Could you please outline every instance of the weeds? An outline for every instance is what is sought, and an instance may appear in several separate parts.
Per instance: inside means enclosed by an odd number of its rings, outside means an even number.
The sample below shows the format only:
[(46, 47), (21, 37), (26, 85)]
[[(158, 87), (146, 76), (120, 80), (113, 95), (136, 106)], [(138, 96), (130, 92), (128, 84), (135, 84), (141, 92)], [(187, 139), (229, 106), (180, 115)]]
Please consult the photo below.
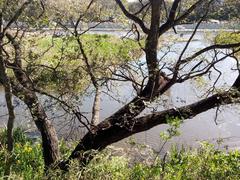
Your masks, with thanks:
[[(10, 179), (50, 179), (86, 179), (123, 180), (133, 179), (131, 180), (146, 179), (192, 179), (240, 179), (240, 152), (238, 151), (224, 152), (217, 149), (212, 145), (205, 142), (201, 144), (200, 148), (193, 150), (189, 150), (173, 148), (170, 150), (164, 160), (159, 157), (154, 163), (150, 165), (145, 163), (137, 162), (130, 166), (128, 157), (119, 155), (117, 156), (111, 154), (111, 149), (107, 149), (100, 153), (93, 152), (96, 154), (86, 167), (80, 166), (77, 160), (72, 161), (71, 163), (69, 172), (64, 173), (60, 170), (52, 170), (50, 169), (47, 175), (44, 172), (44, 162), (42, 158), (41, 143), (37, 141), (33, 141), (25, 135), (21, 129), (16, 129), (14, 132), (15, 141), (13, 154), (11, 157), (11, 161), (12, 165)], [(0, 141), (2, 145), (0, 149), (0, 176), (3, 178), (6, 162), (8, 154), (5, 141), (6, 132), (5, 130), (0, 132)], [(71, 148), (63, 142), (60, 142), (60, 148), (64, 158), (70, 153)]]

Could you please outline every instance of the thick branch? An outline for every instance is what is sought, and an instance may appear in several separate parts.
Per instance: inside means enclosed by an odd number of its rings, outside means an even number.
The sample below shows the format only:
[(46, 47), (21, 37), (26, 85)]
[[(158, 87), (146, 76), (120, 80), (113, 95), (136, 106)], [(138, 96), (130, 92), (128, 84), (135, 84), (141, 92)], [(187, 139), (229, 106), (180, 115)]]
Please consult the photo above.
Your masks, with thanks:
[(174, 21), (175, 20), (176, 12), (180, 2), (182, 1), (180, 0), (174, 0), (172, 7), (170, 11), (169, 18), (168, 16), (168, 21)]
[(8, 32), (6, 32), (6, 36), (11, 43), (14, 49), (15, 55), (14, 59), (14, 63), (12, 64), (14, 67), (13, 69), (15, 76), (20, 83), (25, 87), (30, 88), (28, 89), (33, 89), (33, 85), (31, 80), (26, 74), (22, 68), (22, 63), (21, 54), (22, 54), (20, 45), (18, 41), (16, 39), (16, 37), (15, 37)]
[(86, 134), (79, 144), (72, 153), (69, 159), (71, 159), (79, 157), (79, 152), (94, 149), (100, 150), (113, 143), (123, 139), (137, 133), (148, 130), (158, 125), (167, 123), (167, 117), (178, 117), (182, 119), (188, 119), (192, 118), (197, 115), (208, 110), (216, 107), (220, 105), (224, 105), (239, 102), (240, 95), (238, 91), (233, 90), (228, 92), (219, 93), (205, 99), (199, 101), (195, 103), (175, 109), (171, 109), (164, 111), (158, 112), (138, 118), (134, 119), (132, 123), (128, 126), (113, 125), (113, 126), (106, 128), (101, 127), (105, 122), (99, 124), (98, 127), (99, 128), (97, 132), (94, 136), (90, 133)]
[[(240, 74), (236, 80), (232, 87), (229, 91), (218, 93), (210, 97), (204, 99), (192, 104), (178, 108), (174, 108), (159, 112), (154, 113), (138, 118), (133, 119), (132, 121), (127, 123), (111, 124), (108, 119), (100, 123), (96, 128), (95, 135), (89, 132), (85, 135), (77, 146), (72, 153), (67, 161), (60, 164), (60, 167), (64, 169), (68, 168), (69, 161), (72, 159), (81, 157), (80, 152), (89, 150), (93, 149), (100, 150), (104, 149), (106, 146), (123, 139), (137, 133), (148, 130), (158, 125), (167, 123), (167, 117), (177, 118), (176, 117), (183, 119), (189, 119), (201, 113), (221, 105), (236, 103), (240, 101), (240, 94), (239, 90), (240, 86)], [(83, 163), (85, 160), (83, 157)]]

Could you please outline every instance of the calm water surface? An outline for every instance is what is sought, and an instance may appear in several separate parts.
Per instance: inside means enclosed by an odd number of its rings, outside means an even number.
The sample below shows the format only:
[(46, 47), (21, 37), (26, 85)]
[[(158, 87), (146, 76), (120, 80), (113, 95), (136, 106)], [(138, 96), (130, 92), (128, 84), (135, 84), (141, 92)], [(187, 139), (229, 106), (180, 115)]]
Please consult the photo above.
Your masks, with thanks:
[[(200, 141), (205, 140), (212, 142), (216, 142), (217, 139), (221, 138), (225, 141), (223, 145), (228, 145), (230, 149), (240, 148), (240, 115), (239, 113), (240, 105), (228, 105), (220, 108), (217, 119), (217, 124), (215, 123), (216, 109), (212, 109), (197, 116), (192, 119), (186, 121), (182, 124), (180, 129), (181, 135), (175, 138), (167, 144), (166, 149), (172, 144), (175, 143), (182, 145), (196, 146)], [(195, 102), (203, 95), (204, 89), (206, 92), (207, 86), (201, 85), (201, 87), (197, 81), (187, 81), (186, 83), (174, 85), (166, 94), (163, 98), (165, 99), (164, 107), (160, 104), (157, 103), (152, 106), (156, 110), (162, 110), (165, 108), (180, 107), (180, 106)], [(101, 108), (101, 119), (106, 118), (123, 105), (121, 104), (129, 101), (134, 94), (132, 87), (127, 84), (120, 84), (114, 91), (109, 93), (113, 96), (111, 97), (105, 94), (102, 95)], [(137, 142), (146, 144), (157, 150), (161, 147), (162, 142), (159, 136), (160, 132), (169, 127), (166, 125), (160, 125), (148, 131), (134, 135), (133, 137)], [(219, 87), (229, 87), (234, 81), (237, 76), (237, 72), (231, 69), (235, 68), (236, 64), (234, 60), (229, 58), (218, 64), (217, 68), (223, 72), (222, 76), (216, 86)], [(16, 107), (16, 124), (24, 126), (28, 123), (28, 127), (32, 124), (29, 112), (24, 108), (26, 108), (23, 104), (16, 100), (14, 100)], [(204, 33), (199, 33), (189, 47), (188, 52), (190, 53), (210, 44)], [(171, 52), (161, 61), (163, 62), (169, 63), (178, 57), (185, 43), (181, 41), (176, 43), (171, 46)], [(4, 105), (5, 101), (2, 87), (0, 87), (0, 126), (5, 126), (7, 117), (6, 114), (7, 111)], [(86, 96), (81, 99), (83, 99), (83, 103), (81, 107), (81, 111), (90, 112), (93, 99), (93, 97)], [(64, 125), (65, 120), (59, 117), (54, 122), (59, 131)], [(212, 72), (211, 81), (212, 84), (219, 74), (214, 71)], [(115, 144), (118, 146), (127, 146), (126, 139)], [(159, 51), (159, 57), (160, 59), (167, 49)], [(151, 112), (152, 108), (150, 108), (141, 113), (144, 114)], [(122, 103), (116, 101), (112, 97), (116, 98), (121, 97)], [(181, 37), (186, 38), (190, 36), (190, 34), (182, 34)], [(205, 58), (210, 58), (212, 54), (207, 54)], [(185, 71), (192, 67), (191, 65), (185, 68)], [(61, 112), (56, 111), (56, 115), (61, 115)], [(203, 83), (209, 81), (206, 77), (206, 81), (202, 80)], [(64, 129), (60, 132), (64, 134)], [(142, 61), (145, 59), (142, 56)], [(180, 35), (174, 35), (177, 37)]]

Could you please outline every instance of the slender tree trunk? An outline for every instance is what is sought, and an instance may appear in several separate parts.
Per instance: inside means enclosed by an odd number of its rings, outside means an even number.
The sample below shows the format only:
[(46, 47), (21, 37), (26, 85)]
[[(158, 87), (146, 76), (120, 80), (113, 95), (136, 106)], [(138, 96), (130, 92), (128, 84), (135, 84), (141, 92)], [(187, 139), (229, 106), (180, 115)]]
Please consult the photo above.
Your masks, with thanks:
[(7, 75), (5, 64), (2, 52), (3, 37), (2, 34), (2, 18), (0, 14), (1, 27), (0, 44), (0, 81), (4, 87), (6, 104), (7, 104), (8, 113), (7, 132), (7, 147), (9, 154), (7, 155), (6, 168), (4, 174), (4, 176), (8, 178), (11, 172), (11, 157), (14, 145), (13, 131), (14, 125), (15, 116), (13, 103), (12, 102), (12, 90), (11, 86), (10, 81)]
[(14, 143), (13, 134), (14, 122), (15, 118), (14, 107), (12, 103), (12, 97), (11, 86), (8, 82), (5, 88), (5, 97), (7, 105), (8, 111), (9, 116), (7, 126), (7, 132), (8, 146), (8, 150), (10, 153), (13, 149), (13, 145)]
[(7, 130), (7, 148), (8, 152), (6, 158), (6, 164), (4, 172), (4, 179), (8, 179), (9, 176), (11, 172), (11, 159), (13, 148), (14, 143), (13, 132), (14, 121), (15, 119), (14, 108), (12, 104), (12, 99), (11, 88), (10, 84), (7, 83), (7, 77), (4, 68), (2, 59), (0, 56), (0, 77), (2, 83), (3, 81), (3, 84), (5, 92), (5, 97), (8, 110), (8, 115)]
[(96, 87), (96, 91), (94, 101), (93, 103), (92, 114), (91, 126), (94, 128), (94, 126), (95, 126), (99, 123), (100, 115), (100, 102), (101, 92), (100, 87)]
[(14, 107), (12, 103), (12, 97), (11, 86), (9, 80), (6, 75), (6, 77), (5, 77), (7, 81), (5, 81), (4, 85), (5, 93), (5, 97), (8, 110), (8, 114), (7, 131), (7, 148), (9, 152), (6, 164), (6, 168), (4, 174), (7, 180), (11, 172), (12, 161), (11, 158), (14, 145), (13, 131), (14, 125), (15, 115), (14, 111)]
[(34, 121), (37, 127), (41, 134), (42, 140), (43, 155), (46, 168), (47, 167), (48, 167), (56, 162), (59, 158), (58, 140), (56, 132), (51, 122), (48, 118), (46, 114), (44, 109), (39, 101), (37, 96), (34, 90), (33, 84), (31, 80), (28, 76), (23, 70), (22, 65), (21, 52), (21, 48), (18, 41), (11, 34), (7, 32), (6, 35), (13, 47), (15, 52), (15, 57), (14, 61), (13, 66), (16, 66), (13, 69), (16, 80), (12, 80), (11, 82), (13, 91), (13, 94), (24, 102), (28, 107), (30, 111)]
[[(2, 47), (0, 50), (0, 75), (1, 81), (3, 85), (5, 93), (5, 98), (7, 106), (8, 111), (8, 115), (7, 132), (7, 142), (8, 146), (7, 147), (9, 152), (11, 152), (13, 148), (13, 130), (15, 117), (14, 108), (12, 101), (12, 90), (11, 86), (10, 81), (7, 75), (5, 65), (2, 54)], [(2, 45), (2, 41), (0, 39), (0, 46)]]
[(53, 164), (59, 160), (59, 156), (58, 141), (57, 135), (55, 129), (52, 124), (50, 120), (48, 119), (44, 109), (43, 108), (38, 99), (38, 98), (34, 92), (24, 87), (20, 84), (15, 82), (12, 82), (13, 86), (13, 91), (14, 95), (21, 99), (28, 107), (30, 111), (34, 121), (37, 127), (41, 134), (42, 140), (43, 155), (46, 168)]

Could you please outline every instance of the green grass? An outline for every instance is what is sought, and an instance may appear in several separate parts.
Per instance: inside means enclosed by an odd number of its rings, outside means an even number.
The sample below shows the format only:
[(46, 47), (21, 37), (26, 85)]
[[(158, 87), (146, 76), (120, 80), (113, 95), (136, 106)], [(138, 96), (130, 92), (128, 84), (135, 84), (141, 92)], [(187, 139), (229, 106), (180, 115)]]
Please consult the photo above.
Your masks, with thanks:
[[(93, 160), (85, 167), (79, 167), (78, 160), (71, 162), (70, 171), (68, 172), (63, 172), (59, 170), (50, 170), (46, 176), (44, 172), (44, 167), (41, 150), (40, 141), (34, 142), (25, 135), (21, 129), (17, 129), (14, 134), (15, 140), (15, 144), (13, 154), (11, 157), (11, 162), (12, 166), (10, 179), (24, 179), (28, 180), (39, 179), (64, 179), (81, 179), (98, 180), (102, 179), (125, 180), (131, 179), (135, 180), (162, 179), (171, 180), (190, 179), (194, 180), (197, 179), (240, 179), (240, 151), (233, 151), (227, 152), (216, 149), (213, 145), (203, 142), (200, 148), (193, 150), (179, 150), (176, 148), (172, 148), (168, 154), (166, 160), (159, 159), (147, 164), (139, 162), (130, 165), (129, 157), (112, 155), (112, 150), (107, 149), (100, 153), (94, 152), (96, 154)], [(8, 156), (5, 141), (5, 130), (0, 133), (0, 139), (3, 146), (0, 150), (0, 177), (3, 177), (4, 172), (6, 165), (5, 163)], [(61, 152), (63, 156), (67, 157), (73, 147), (67, 145), (62, 141), (60, 145)]]

